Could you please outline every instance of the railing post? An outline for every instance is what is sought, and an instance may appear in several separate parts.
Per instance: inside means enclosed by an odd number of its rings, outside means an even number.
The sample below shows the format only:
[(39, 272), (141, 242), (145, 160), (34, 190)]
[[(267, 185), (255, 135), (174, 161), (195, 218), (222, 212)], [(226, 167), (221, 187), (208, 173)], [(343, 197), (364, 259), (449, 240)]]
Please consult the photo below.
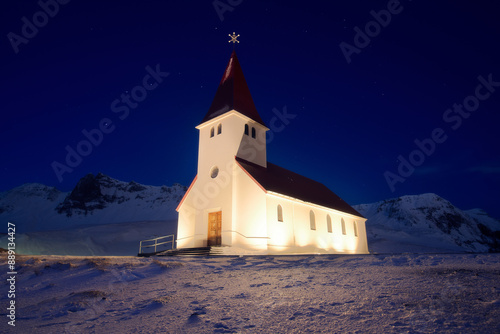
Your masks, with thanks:
[(139, 254), (141, 254), (142, 248), (142, 241), (140, 241)]

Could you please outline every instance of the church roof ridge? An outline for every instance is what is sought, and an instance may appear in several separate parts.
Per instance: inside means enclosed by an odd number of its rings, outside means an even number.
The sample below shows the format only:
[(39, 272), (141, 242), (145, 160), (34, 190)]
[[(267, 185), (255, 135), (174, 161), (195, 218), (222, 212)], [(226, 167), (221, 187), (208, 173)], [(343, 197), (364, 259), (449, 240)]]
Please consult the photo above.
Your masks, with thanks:
[(265, 126), (266, 125), (260, 116), (256, 108), (252, 98), (237, 56), (235, 51), (233, 50), (211, 105), (207, 113), (201, 122), (202, 124), (208, 121), (234, 109), (240, 113)]
[(267, 168), (248, 161), (236, 156), (237, 163), (262, 187), (266, 190), (275, 192), (284, 195), (315, 204), (354, 215), (363, 218), (361, 214), (326, 186), (319, 182), (291, 171), (271, 163), (267, 161)]

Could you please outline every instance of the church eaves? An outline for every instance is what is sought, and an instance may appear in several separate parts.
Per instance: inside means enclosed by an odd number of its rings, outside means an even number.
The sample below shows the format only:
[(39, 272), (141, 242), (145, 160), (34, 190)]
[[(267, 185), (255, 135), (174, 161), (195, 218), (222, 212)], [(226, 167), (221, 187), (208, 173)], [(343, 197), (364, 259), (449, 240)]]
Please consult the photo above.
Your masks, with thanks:
[(266, 126), (264, 122), (261, 118), (255, 106), (238, 60), (238, 59), (234, 50), (231, 55), (230, 59), (218, 88), (213, 101), (207, 113), (201, 123), (202, 124), (208, 121), (234, 109), (240, 113), (265, 126)]
[(236, 157), (236, 161), (252, 178), (256, 182), (266, 191), (270, 191), (297, 199), (343, 212), (363, 218), (363, 216), (336, 194), (324, 185), (318, 182), (278, 166), (271, 163), (267, 162), (267, 168), (255, 164), (240, 158)]

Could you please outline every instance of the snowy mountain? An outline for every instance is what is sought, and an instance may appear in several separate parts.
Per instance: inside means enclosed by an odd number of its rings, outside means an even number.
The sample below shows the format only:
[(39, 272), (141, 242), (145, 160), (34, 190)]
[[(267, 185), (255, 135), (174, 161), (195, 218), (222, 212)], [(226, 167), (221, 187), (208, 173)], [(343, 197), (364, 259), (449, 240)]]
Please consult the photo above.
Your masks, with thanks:
[(500, 251), (500, 222), (490, 217), (484, 212), (478, 209), (463, 211), (455, 207), (448, 201), (435, 194), (421, 194), (423, 195), (404, 196), (375, 203), (356, 205), (355, 208), (368, 219), (367, 224), (368, 243), (371, 251), (378, 253), (405, 252), (479, 252)]
[[(135, 255), (140, 240), (176, 233), (177, 223), (176, 207), (186, 191), (186, 187), (178, 184), (171, 186), (147, 186), (133, 182), (123, 182), (100, 173), (95, 175), (89, 174), (82, 178), (71, 192), (62, 192), (54, 188), (39, 184), (26, 184), (0, 194), (0, 221), (16, 223), (17, 252), (27, 254), (94, 255)], [(370, 251), (375, 253), (434, 252), (481, 252), (500, 251), (500, 222), (478, 209), (462, 211), (434, 193), (396, 198), (370, 204), (361, 204), (353, 207), (368, 219), (367, 224), (368, 243)], [(0, 247), (5, 247), (6, 236), (0, 238)], [(6, 232), (6, 223), (0, 232)]]
[[(71, 192), (65, 193), (54, 188), (34, 183), (21, 186), (0, 194), (0, 220), (16, 223), (16, 233), (57, 230), (70, 228), (83, 225), (96, 225), (143, 221), (169, 221), (178, 218), (175, 209), (185, 192), (187, 188), (177, 183), (170, 187), (164, 186), (149, 186), (141, 185), (133, 181), (129, 182), (119, 181), (100, 173), (96, 175), (89, 174), (82, 178)], [(0, 231), (5, 232), (6, 223)]]

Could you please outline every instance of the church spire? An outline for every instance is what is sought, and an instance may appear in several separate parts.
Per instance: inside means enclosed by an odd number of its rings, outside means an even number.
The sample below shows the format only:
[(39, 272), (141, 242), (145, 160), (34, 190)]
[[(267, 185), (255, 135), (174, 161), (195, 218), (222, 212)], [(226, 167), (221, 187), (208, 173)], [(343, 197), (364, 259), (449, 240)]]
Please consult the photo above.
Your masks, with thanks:
[(245, 79), (235, 51), (233, 50), (230, 59), (216, 93), (213, 101), (207, 113), (201, 123), (203, 123), (234, 109), (240, 113), (265, 126), (266, 126), (264, 122), (261, 118), (255, 106)]

